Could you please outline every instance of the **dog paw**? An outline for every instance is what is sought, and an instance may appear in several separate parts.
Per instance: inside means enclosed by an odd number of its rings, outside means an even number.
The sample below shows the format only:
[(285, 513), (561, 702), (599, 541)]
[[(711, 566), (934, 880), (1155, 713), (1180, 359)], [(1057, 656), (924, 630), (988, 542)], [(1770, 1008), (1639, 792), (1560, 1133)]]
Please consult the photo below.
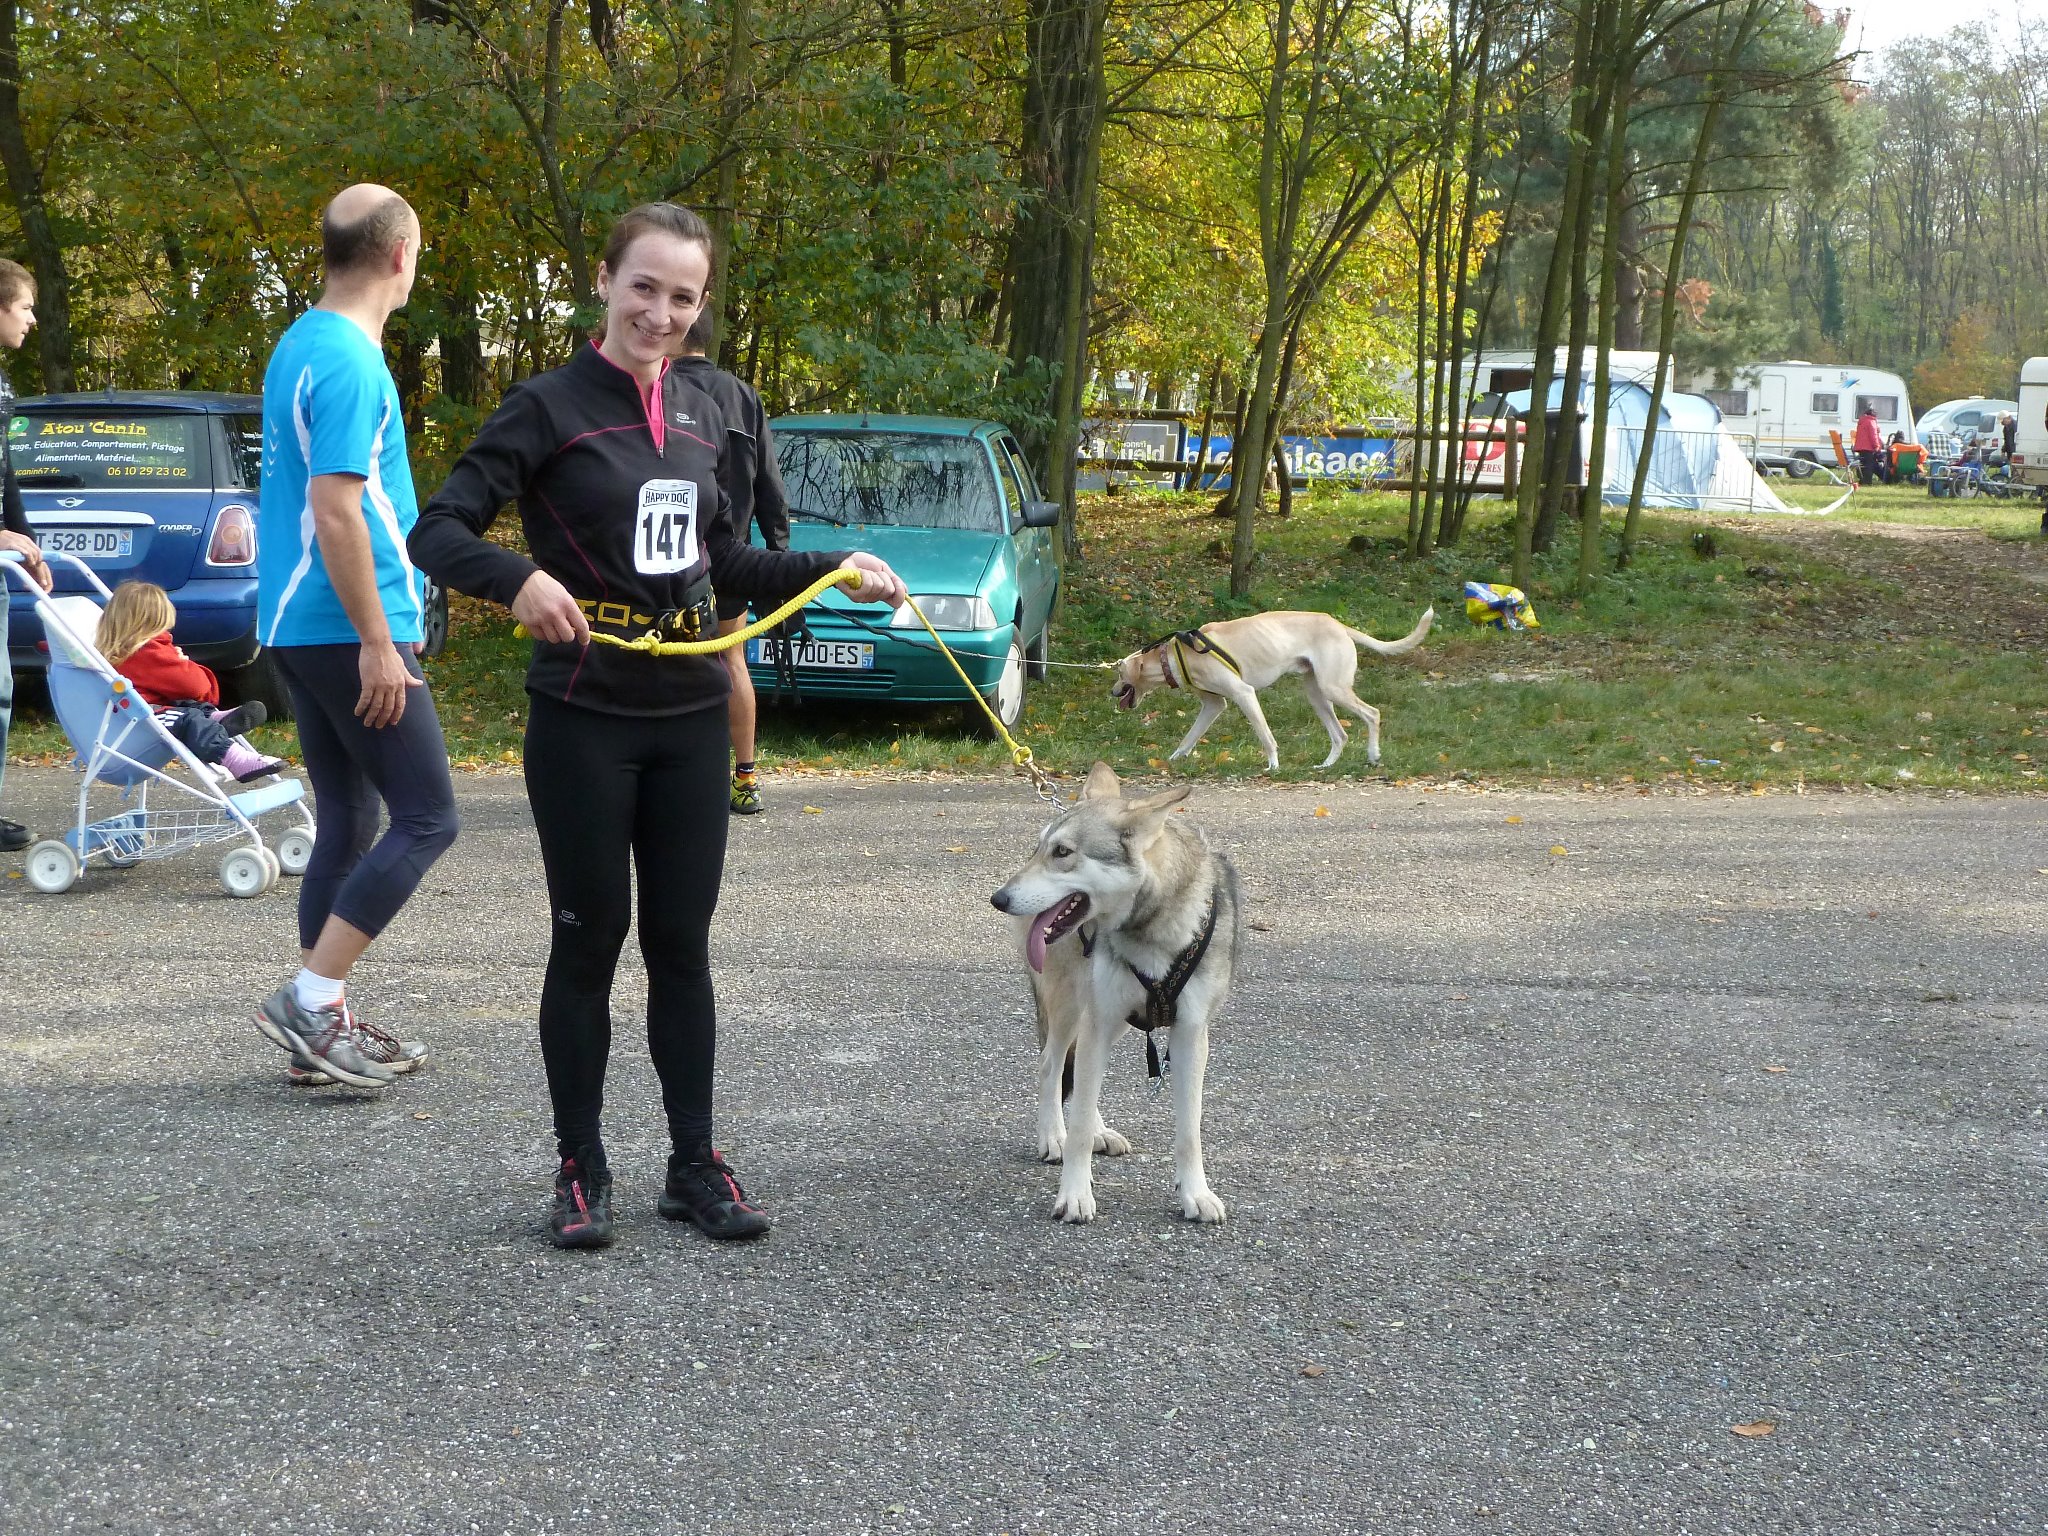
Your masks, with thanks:
[(1186, 1219), (1200, 1223), (1219, 1224), (1226, 1220), (1226, 1205), (1211, 1189), (1204, 1187), (1194, 1192), (1182, 1192), (1182, 1214)]
[(1125, 1136), (1112, 1128), (1104, 1126), (1097, 1130), (1093, 1143), (1093, 1149), (1096, 1154), (1112, 1157), (1126, 1156), (1131, 1151), (1131, 1144)]
[(1036, 1154), (1039, 1160), (1046, 1163), (1058, 1164), (1064, 1161), (1064, 1134), (1057, 1135), (1041, 1133), (1036, 1144)]
[(1076, 1191), (1062, 1190), (1055, 1203), (1053, 1214), (1060, 1221), (1077, 1224), (1084, 1224), (1092, 1221), (1096, 1214), (1096, 1203), (1091, 1189), (1084, 1188)]

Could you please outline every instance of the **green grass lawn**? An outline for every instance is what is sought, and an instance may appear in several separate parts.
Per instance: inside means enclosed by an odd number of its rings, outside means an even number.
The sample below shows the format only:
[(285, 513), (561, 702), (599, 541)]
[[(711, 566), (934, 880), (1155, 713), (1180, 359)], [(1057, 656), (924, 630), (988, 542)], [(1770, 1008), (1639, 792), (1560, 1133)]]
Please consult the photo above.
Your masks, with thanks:
[[(1826, 518), (1648, 513), (1637, 561), (1581, 599), (1570, 596), (1577, 529), (1570, 526), (1528, 590), (1542, 627), (1525, 633), (1478, 629), (1465, 618), (1462, 582), (1507, 580), (1513, 531), (1499, 505), (1478, 504), (1459, 545), (1418, 561), (1401, 556), (1406, 498), (1327, 491), (1297, 498), (1292, 518), (1264, 520), (1250, 598), (1228, 597), (1227, 524), (1208, 515), (1206, 499), (1145, 492), (1082, 502), (1082, 558), (1070, 571), (1052, 659), (1069, 664), (1032, 688), (1020, 737), (1056, 773), (1076, 774), (1099, 756), (1126, 773), (1161, 769), (1195, 711), (1182, 694), (1153, 694), (1133, 713), (1114, 711), (1102, 663), (1180, 626), (1272, 608), (1322, 609), (1383, 637), (1402, 635), (1433, 604), (1438, 624), (1422, 650), (1391, 662), (1363, 659), (1357, 691), (1383, 711), (1383, 765), (1369, 769), (1358, 734), (1334, 771), (1316, 772), (1327, 743), (1297, 684), (1285, 679), (1262, 697), (1281, 748), (1280, 779), (1464, 779), (1523, 784), (2031, 788), (2040, 732), (2048, 732), (2048, 684), (2039, 661), (2048, 632), (2048, 564), (2033, 503), (1935, 500), (1911, 488), (1876, 488)], [(771, 770), (1002, 773), (1008, 755), (966, 709), (807, 708), (764, 710), (761, 759)], [(429, 670), (454, 759), (470, 767), (518, 761), (525, 647), (500, 611), (458, 600), (449, 650)], [(1247, 778), (1263, 768), (1256, 741), (1233, 709), (1174, 771), (1200, 778)], [(11, 750), (28, 758), (62, 759), (61, 736), (27, 689)], [(1820, 506), (1840, 491), (1776, 481), (1789, 502)], [(289, 726), (265, 728), (261, 744), (288, 753), (295, 744)]]

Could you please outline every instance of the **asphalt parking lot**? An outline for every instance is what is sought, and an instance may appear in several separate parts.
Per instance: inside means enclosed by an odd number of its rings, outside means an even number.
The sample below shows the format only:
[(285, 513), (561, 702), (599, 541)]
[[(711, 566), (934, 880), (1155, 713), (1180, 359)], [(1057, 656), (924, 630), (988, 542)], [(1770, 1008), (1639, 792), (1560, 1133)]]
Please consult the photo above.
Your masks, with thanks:
[[(464, 835), (356, 979), (361, 1010), (434, 1046), (433, 1067), (381, 1094), (292, 1090), (247, 1016), (295, 961), (289, 886), (250, 903), (222, 897), (207, 854), (92, 875), (59, 898), (0, 882), (0, 1532), (1298, 1532), (1929, 1533), (2041, 1531), (2048, 1522), (2044, 1173), (2048, 1175), (2048, 863), (2041, 800), (1839, 795), (1755, 798), (1427, 792), (1382, 786), (1200, 787), (1191, 807), (1242, 868), (1256, 931), (1212, 1061), (1206, 1142), (1228, 1225), (1199, 1230), (1174, 1215), (1167, 1106), (1146, 1090), (1138, 1036), (1113, 1066), (1106, 1107), (1137, 1150), (1097, 1166), (1101, 1219), (1079, 1229), (1049, 1219), (1058, 1171), (1033, 1162), (1029, 1001), (1004, 923), (986, 904), (1045, 819), (1018, 784), (769, 779), (770, 814), (737, 827), (714, 953), (722, 1008), (720, 1142), (779, 1224), (764, 1244), (728, 1251), (654, 1217), (662, 1147), (635, 959), (622, 972), (608, 1123), (622, 1233), (610, 1252), (558, 1254), (541, 1237), (550, 1148), (532, 1013), (544, 957), (544, 909), (519, 780), (463, 778)], [(9, 769), (8, 814), (51, 827), (74, 782), (56, 769)]]

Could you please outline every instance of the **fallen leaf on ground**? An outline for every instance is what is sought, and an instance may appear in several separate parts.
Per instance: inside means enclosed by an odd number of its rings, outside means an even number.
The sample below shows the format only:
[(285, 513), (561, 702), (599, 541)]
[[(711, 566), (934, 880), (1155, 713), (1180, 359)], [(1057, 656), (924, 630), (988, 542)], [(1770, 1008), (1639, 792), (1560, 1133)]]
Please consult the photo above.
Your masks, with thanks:
[(1524, 819), (1519, 815), (1510, 815), (1505, 818), (1505, 824), (1512, 825), (1521, 825)]
[(1272, 932), (1273, 925), (1269, 922), (1261, 920), (1251, 920), (1247, 925), (1251, 930), (1259, 932)]
[(803, 814), (822, 814), (822, 808), (807, 804), (801, 807)]
[(1730, 1425), (1731, 1433), (1747, 1438), (1761, 1438), (1773, 1434), (1777, 1426), (1773, 1421), (1760, 1420), (1751, 1422)]
[(1313, 1378), (1319, 1377), (1326, 1374), (1327, 1368), (1319, 1364), (1310, 1363), (1302, 1366), (1299, 1373), (1302, 1377)]
[(1319, 818), (1327, 817), (1330, 813), (1327, 807), (1322, 805), (1317, 805), (1314, 810), (1314, 815)]
[(1568, 856), (1568, 849), (1563, 845), (1553, 845), (1549, 851), (1554, 856)]
[(964, 854), (970, 852), (969, 845), (962, 845), (956, 844), (946, 846), (943, 851), (954, 854)]
[(427, 1121), (433, 1118), (432, 1113), (427, 1111), (415, 1111), (411, 1117), (417, 1121)]
[(1764, 1065), (1763, 1070), (1769, 1073), (1780, 1074), (1787, 1072), (1789, 1070), (1786, 1066), (1780, 1065)]

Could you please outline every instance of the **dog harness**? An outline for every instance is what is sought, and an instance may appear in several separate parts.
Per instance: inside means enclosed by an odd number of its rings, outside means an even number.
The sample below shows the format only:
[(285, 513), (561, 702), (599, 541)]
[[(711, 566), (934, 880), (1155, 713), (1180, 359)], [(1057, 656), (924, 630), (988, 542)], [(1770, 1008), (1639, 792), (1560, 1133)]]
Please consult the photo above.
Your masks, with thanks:
[(1186, 656), (1187, 651), (1214, 656), (1235, 674), (1242, 678), (1242, 669), (1229, 652), (1200, 629), (1190, 629), (1174, 633), (1155, 643), (1152, 649), (1162, 650), (1162, 669), (1167, 687), (1177, 689), (1183, 685), (1175, 676), (1175, 666), (1167, 664), (1164, 652), (1169, 647), (1182, 679), (1190, 678)]
[[(1217, 900), (1213, 888), (1202, 922), (1192, 941), (1175, 956), (1162, 977), (1154, 979), (1129, 962), (1125, 963), (1146, 994), (1144, 1009), (1127, 1014), (1127, 1024), (1145, 1033), (1148, 1078), (1162, 1078), (1162, 1059), (1153, 1032), (1162, 1028), (1171, 1028), (1176, 1021), (1178, 1000), (1213, 940), (1217, 917)], [(1092, 955), (1095, 940), (1083, 932), (1083, 955)], [(1164, 1060), (1170, 1068), (1170, 1047)]]

